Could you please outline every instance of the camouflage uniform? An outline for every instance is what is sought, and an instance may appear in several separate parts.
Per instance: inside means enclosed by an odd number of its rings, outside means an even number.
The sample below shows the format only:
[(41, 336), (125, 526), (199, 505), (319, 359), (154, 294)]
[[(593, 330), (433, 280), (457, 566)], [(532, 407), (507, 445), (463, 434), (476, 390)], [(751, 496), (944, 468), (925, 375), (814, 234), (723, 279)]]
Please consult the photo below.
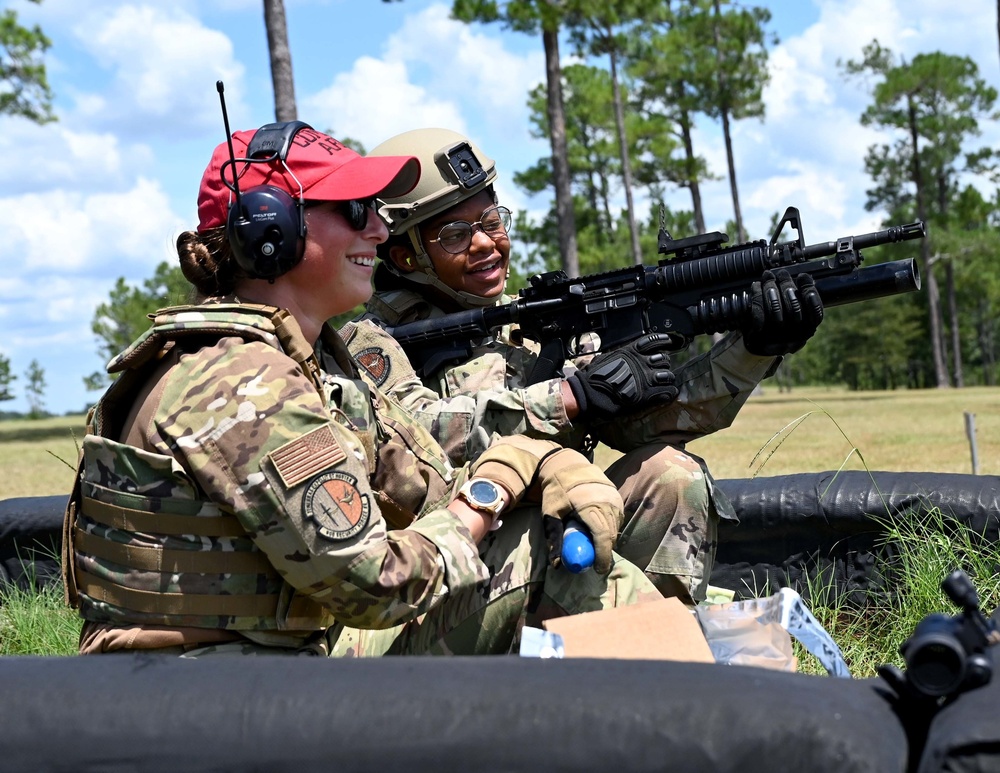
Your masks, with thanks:
[[(157, 311), (152, 328), (108, 366), (121, 375), (95, 408), (82, 446), (80, 469), (67, 512), (63, 546), (67, 596), (86, 620), (82, 640), (98, 652), (107, 645), (200, 653), (260, 651), (372, 654), (383, 652), (507, 652), (519, 627), (542, 612), (573, 613), (646, 599), (656, 593), (636, 568), (620, 560), (611, 578), (577, 578), (549, 568), (537, 510), (517, 507), (505, 519), (504, 526), (477, 546), (468, 531), (445, 506), (468, 473), (451, 465), (435, 441), (396, 404), (358, 379), (342, 340), (328, 328), (314, 351), (290, 315), (275, 308), (230, 302)], [(377, 629), (380, 645), (367, 646), (363, 629)]]
[[(376, 287), (393, 286), (373, 295), (362, 318), (341, 331), (364, 376), (400, 402), (426, 425), (457, 464), (474, 457), (495, 438), (512, 432), (547, 437), (571, 447), (580, 448), (589, 429), (593, 438), (625, 454), (606, 471), (621, 492), (626, 505), (626, 521), (617, 545), (618, 552), (642, 568), (664, 595), (676, 595), (697, 601), (704, 598), (714, 558), (719, 517), (736, 519), (732, 507), (712, 478), (703, 460), (683, 450), (686, 442), (729, 426), (754, 388), (776, 364), (776, 359), (748, 354), (738, 333), (727, 335), (712, 350), (681, 365), (675, 371), (680, 395), (674, 403), (632, 416), (630, 420), (574, 427), (567, 418), (557, 378), (529, 386), (525, 383), (537, 356), (533, 342), (517, 342), (517, 331), (507, 327), (493, 340), (481, 342), (468, 362), (444, 368), (421, 381), (394, 340), (370, 320), (376, 319), (391, 326), (445, 314), (380, 265), (376, 273)], [(583, 362), (565, 362), (564, 375)]]

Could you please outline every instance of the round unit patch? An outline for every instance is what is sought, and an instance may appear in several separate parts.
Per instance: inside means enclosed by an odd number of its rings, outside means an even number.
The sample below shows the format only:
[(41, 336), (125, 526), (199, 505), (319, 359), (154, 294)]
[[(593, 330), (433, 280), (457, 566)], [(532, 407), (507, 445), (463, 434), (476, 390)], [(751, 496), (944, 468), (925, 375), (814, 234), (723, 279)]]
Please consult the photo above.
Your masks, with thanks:
[(385, 353), (383, 349), (375, 347), (371, 347), (363, 350), (356, 355), (355, 359), (370, 375), (375, 382), (376, 386), (380, 386), (385, 382), (389, 375), (391, 370), (391, 363), (389, 357)]
[(322, 474), (311, 480), (303, 496), (302, 505), (304, 517), (314, 522), (320, 535), (330, 540), (345, 540), (360, 532), (368, 522), (370, 511), (369, 498), (358, 490), (356, 478), (345, 473), (332, 471)]

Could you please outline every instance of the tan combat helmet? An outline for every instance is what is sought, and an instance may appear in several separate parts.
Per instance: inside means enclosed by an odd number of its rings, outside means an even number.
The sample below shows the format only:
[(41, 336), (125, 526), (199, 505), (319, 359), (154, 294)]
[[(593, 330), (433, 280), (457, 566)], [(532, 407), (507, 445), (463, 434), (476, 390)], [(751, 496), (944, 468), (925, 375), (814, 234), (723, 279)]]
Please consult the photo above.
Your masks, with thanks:
[[(386, 223), (391, 237), (406, 234), (413, 248), (418, 269), (404, 276), (410, 281), (429, 285), (465, 306), (488, 306), (496, 302), (497, 298), (486, 298), (451, 289), (438, 278), (420, 237), (418, 225), (491, 186), (497, 176), (494, 161), (483, 153), (471, 140), (456, 132), (441, 128), (424, 128), (401, 133), (380, 144), (366, 155), (373, 156), (393, 156), (401, 154), (415, 156), (420, 160), (420, 177), (415, 187), (403, 196), (378, 200), (378, 212)], [(391, 261), (385, 260), (383, 265), (398, 275), (403, 276)]]

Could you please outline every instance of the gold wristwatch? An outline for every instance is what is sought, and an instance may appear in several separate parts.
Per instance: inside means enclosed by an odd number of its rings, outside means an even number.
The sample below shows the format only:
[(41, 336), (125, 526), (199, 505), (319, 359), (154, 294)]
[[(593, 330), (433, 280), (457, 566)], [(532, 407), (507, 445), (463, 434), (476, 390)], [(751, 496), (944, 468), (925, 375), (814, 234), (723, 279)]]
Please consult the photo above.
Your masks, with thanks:
[(502, 495), (502, 489), (491, 480), (484, 478), (472, 477), (457, 491), (457, 497), (465, 502), (475, 510), (490, 514), (495, 518), (499, 515), (506, 505)]

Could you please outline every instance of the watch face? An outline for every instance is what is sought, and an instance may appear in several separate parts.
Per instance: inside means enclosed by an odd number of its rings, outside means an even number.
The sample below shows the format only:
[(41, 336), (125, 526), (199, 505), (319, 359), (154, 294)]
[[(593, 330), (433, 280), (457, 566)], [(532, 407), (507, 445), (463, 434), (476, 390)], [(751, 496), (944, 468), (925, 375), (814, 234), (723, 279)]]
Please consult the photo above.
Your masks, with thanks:
[(485, 504), (492, 504), (498, 499), (498, 492), (496, 486), (489, 481), (481, 480), (476, 480), (471, 483), (469, 490), (471, 496), (478, 502)]

